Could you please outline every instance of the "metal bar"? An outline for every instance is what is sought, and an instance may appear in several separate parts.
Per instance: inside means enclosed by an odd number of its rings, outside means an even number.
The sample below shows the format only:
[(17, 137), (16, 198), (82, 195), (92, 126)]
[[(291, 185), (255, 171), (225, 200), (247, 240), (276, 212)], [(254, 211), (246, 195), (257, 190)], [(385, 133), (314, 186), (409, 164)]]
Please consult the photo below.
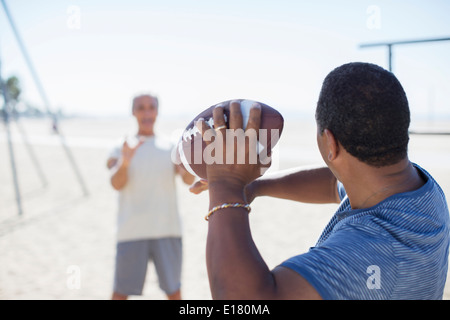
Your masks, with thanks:
[(392, 45), (388, 45), (388, 63), (389, 71), (392, 72)]
[(399, 45), (412, 44), (428, 42), (450, 41), (450, 37), (446, 37), (448, 38), (432, 38), (428, 39), (408, 40), (400, 41), (386, 42), (374, 43), (366, 44), (362, 44), (361, 43), (360, 48), (374, 47), (380, 46)]
[(20, 48), (34, 81), (36, 85), (40, 95), (43, 100), (48, 113), (52, 114), (49, 108), (50, 104), (48, 98), (38, 77), (31, 60), (28, 54), (21, 37), (15, 24), (13, 20), (8, 7), (6, 4), (5, 0), (1, 0), (2, 4), (10, 25), (12, 29)]
[(84, 195), (88, 197), (89, 193), (88, 190), (85, 184), (81, 174), (76, 164), (75, 159), (70, 149), (67, 145), (64, 136), (60, 132), (58, 129), (58, 136), (60, 137), (62, 144), (62, 146), (64, 150), (69, 161), (70, 162), (75, 173)]
[(28, 153), (35, 167), (37, 173), (41, 181), (43, 187), (45, 188), (48, 184), (47, 180), (41, 167), (29, 140), (26, 132), (22, 124), (18, 118), (19, 117), (14, 117), (14, 119), (21, 135), (23, 139)]
[(9, 92), (5, 83), (2, 78), (1, 74), (1, 60), (0, 63), (0, 85), (2, 89), (2, 93), (4, 98), (4, 106), (2, 110), (2, 114), (4, 122), (6, 128), (8, 147), (10, 158), (10, 162), (12, 173), (16, 200), (18, 212), (20, 216), (24, 213), (23, 212), (21, 197), (17, 172), (13, 145), (11, 139), (11, 135), (9, 123), (9, 103), (10, 101), (9, 96)]
[[(388, 57), (389, 71), (392, 72), (393, 64), (392, 62), (393, 46), (396, 45), (416, 44), (421, 43), (433, 42), (450, 41), (450, 36), (445, 38), (434, 38), (426, 39), (410, 40), (400, 41), (388, 42), (374, 43), (366, 44), (362, 44), (358, 47), (363, 48), (384, 46), (388, 46)], [(409, 131), (410, 134), (433, 135), (450, 135), (450, 132), (427, 132)]]
[[(50, 105), (49, 101), (33, 65), (20, 35), (13, 20), (10, 12), (5, 0), (1, 0), (2, 4), (10, 25), (15, 35), (17, 41), (37, 87), (43, 101), (48, 114), (53, 115), (50, 109)], [(58, 131), (58, 135), (64, 150), (75, 173), (78, 181), (83, 191), (84, 195), (88, 195), (87, 188), (82, 177), (72, 154), (69, 148), (66, 144), (64, 137)]]
[(13, 145), (11, 139), (11, 134), (9, 124), (9, 120), (8, 111), (6, 111), (6, 102), (5, 105), (3, 112), (3, 116), (6, 129), (7, 135), (8, 148), (10, 157), (10, 164), (11, 166), (14, 185), (15, 195), (17, 206), (19, 216), (23, 215), (23, 211), (20, 191), (18, 178), (17, 171), (15, 163), (15, 158)]
[(409, 134), (424, 135), (450, 135), (450, 132), (438, 131), (434, 132), (430, 131), (409, 131)]

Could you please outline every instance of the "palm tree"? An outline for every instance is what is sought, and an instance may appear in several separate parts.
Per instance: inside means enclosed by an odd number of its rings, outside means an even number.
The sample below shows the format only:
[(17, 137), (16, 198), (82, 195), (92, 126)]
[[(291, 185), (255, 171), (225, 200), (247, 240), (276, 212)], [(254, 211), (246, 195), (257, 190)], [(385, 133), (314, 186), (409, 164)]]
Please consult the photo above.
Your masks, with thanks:
[[(18, 101), (19, 97), (21, 93), (20, 83), (19, 79), (15, 76), (11, 76), (6, 80), (5, 84), (9, 94), (9, 98), (14, 101)], [(2, 86), (0, 86), (0, 93), (3, 94), (2, 90)]]

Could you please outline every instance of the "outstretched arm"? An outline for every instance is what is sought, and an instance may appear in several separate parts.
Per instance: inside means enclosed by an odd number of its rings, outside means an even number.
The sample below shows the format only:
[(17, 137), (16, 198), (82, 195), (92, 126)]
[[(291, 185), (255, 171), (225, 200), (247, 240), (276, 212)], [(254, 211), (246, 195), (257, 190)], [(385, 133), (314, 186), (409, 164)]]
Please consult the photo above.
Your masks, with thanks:
[[(245, 188), (245, 194), (247, 203), (251, 203), (256, 197), (267, 196), (308, 203), (339, 203), (340, 200), (337, 189), (337, 180), (328, 167), (320, 167), (318, 168), (295, 168), (282, 171), (267, 175), (251, 182)], [(198, 181), (190, 187), (190, 191), (196, 195), (208, 189), (209, 185), (207, 180), (202, 179)]]
[[(271, 271), (267, 266), (256, 247), (251, 235), (247, 209), (240, 207), (227, 207), (216, 212), (209, 217), (206, 255), (208, 274), (213, 299), (321, 299), (320, 295), (316, 291), (305, 279), (292, 270), (282, 267), (278, 267)], [(260, 164), (212, 164), (207, 166), (207, 175), (209, 183), (210, 210), (223, 204), (246, 203), (244, 192), (244, 187), (260, 175)], [(238, 103), (232, 103), (230, 109), (230, 129), (242, 128), (242, 117)], [(249, 119), (246, 130), (259, 130), (261, 111), (258, 107), (251, 109)], [(214, 111), (214, 124), (221, 129), (225, 123), (222, 108), (218, 107)], [(216, 129), (216, 139), (223, 139), (225, 130)], [(206, 122), (200, 122), (203, 132), (208, 129)], [(245, 146), (247, 155), (252, 148)], [(224, 141), (224, 146), (231, 141)]]
[(255, 198), (259, 196), (268, 196), (296, 201), (308, 203), (339, 203), (340, 201), (337, 189), (337, 180), (331, 171), (328, 167), (320, 167), (318, 168), (296, 168), (282, 171), (265, 176), (250, 183), (246, 188), (246, 194), (250, 203)]

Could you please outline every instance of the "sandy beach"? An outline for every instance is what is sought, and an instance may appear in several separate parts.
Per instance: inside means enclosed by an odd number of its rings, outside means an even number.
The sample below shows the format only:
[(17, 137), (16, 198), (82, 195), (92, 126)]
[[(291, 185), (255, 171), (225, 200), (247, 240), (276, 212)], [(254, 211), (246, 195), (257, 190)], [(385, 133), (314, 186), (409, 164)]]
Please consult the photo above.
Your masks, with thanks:
[[(116, 193), (109, 184), (109, 174), (105, 164), (110, 148), (133, 127), (132, 119), (65, 119), (61, 123), (61, 129), (72, 152), (88, 190), (88, 196), (84, 194), (57, 136), (52, 133), (50, 119), (21, 119), (22, 124), (47, 182), (45, 187), (28, 153), (25, 142), (15, 123), (11, 123), (11, 128), (23, 208), (23, 213), (20, 217), (17, 211), (6, 136), (4, 124), (0, 128), (0, 299), (109, 299), (112, 292), (115, 246), (116, 208)], [(251, 226), (255, 242), (270, 268), (274, 267), (289, 257), (306, 251), (314, 244), (338, 205), (312, 205), (268, 198), (257, 198), (252, 205)], [(208, 208), (208, 198), (206, 193), (197, 196), (190, 193), (185, 185), (177, 179), (179, 208), (183, 223), (183, 259), (182, 298), (198, 300), (211, 299), (205, 263), (205, 252), (207, 225), (203, 218)], [(322, 161), (316, 147), (314, 121), (301, 120), (286, 120), (285, 127), (271, 171), (297, 166), (321, 165)], [(411, 160), (419, 164), (433, 175), (449, 198), (450, 194), (450, 135), (411, 135), (409, 150)], [(131, 299), (165, 299), (165, 295), (159, 290), (155, 271), (151, 265), (147, 278), (143, 296)], [(160, 132), (170, 137), (176, 137), (185, 124), (185, 120), (174, 121), (178, 124), (167, 129), (167, 119), (161, 118), (158, 127)], [(450, 299), (450, 283), (447, 284), (443, 299)], [(448, 124), (438, 124), (443, 127), (450, 128)]]

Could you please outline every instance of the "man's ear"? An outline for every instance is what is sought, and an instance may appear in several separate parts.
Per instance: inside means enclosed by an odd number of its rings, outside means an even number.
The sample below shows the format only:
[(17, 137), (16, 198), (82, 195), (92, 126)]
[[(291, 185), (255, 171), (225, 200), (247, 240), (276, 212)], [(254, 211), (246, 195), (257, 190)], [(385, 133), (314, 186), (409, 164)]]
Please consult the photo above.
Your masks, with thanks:
[(339, 144), (334, 135), (330, 130), (326, 129), (325, 128), (323, 134), (325, 135), (326, 141), (326, 145), (328, 149), (327, 160), (331, 161), (335, 160), (338, 156), (340, 151)]

